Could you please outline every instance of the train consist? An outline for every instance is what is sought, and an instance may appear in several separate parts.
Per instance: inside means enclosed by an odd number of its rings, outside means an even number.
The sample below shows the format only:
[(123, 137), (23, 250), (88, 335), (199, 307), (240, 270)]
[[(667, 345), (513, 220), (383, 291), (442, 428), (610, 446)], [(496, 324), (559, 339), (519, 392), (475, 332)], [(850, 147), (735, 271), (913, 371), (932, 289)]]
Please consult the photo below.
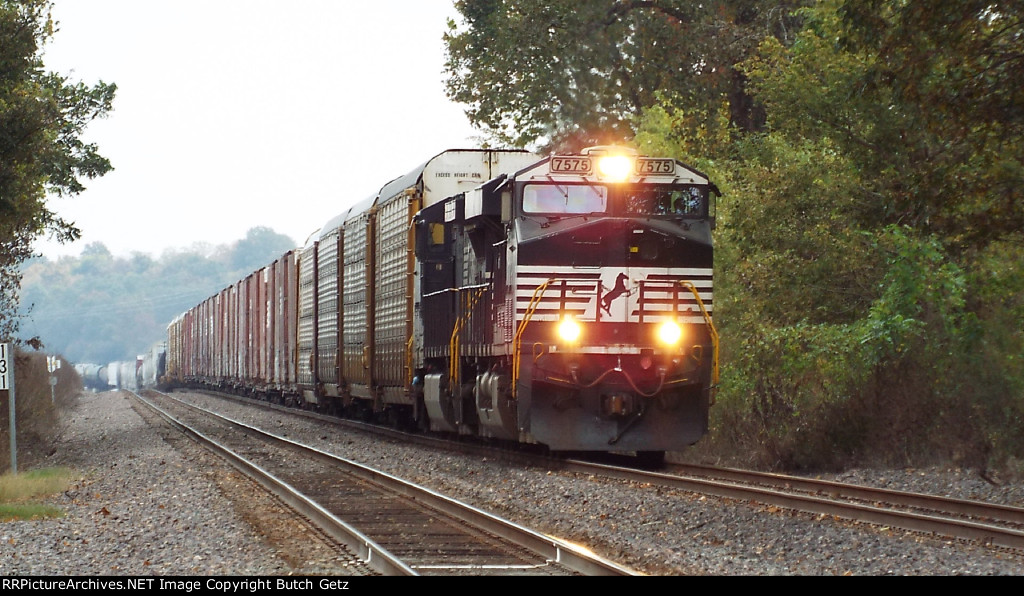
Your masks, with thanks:
[(74, 368), (79, 374), (85, 388), (94, 391), (106, 391), (114, 389), (123, 389), (134, 390), (158, 385), (165, 374), (166, 358), (166, 345), (162, 340), (132, 361), (117, 361), (104, 364), (83, 363), (75, 364)]
[(718, 338), (712, 320), (714, 198), (719, 192), (706, 176), (674, 159), (645, 157), (619, 147), (593, 147), (574, 155), (541, 156), (512, 150), (453, 150), (442, 152), (325, 223), (306, 243), (178, 316), (168, 327), (166, 381), (170, 385), (211, 387), (282, 403), (419, 425), (420, 429), (545, 445), (553, 451), (628, 452), (651, 458), (692, 445), (708, 431), (708, 413), (717, 381)]

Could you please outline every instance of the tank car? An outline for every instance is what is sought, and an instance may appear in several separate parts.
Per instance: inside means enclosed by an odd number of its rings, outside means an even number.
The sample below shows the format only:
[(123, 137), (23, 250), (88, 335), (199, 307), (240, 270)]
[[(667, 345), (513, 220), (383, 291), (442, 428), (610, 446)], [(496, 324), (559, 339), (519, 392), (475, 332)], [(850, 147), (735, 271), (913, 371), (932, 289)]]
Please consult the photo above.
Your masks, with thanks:
[(674, 159), (645, 157), (619, 147), (593, 147), (574, 155), (538, 156), (524, 151), (450, 150), (437, 155), (325, 223), (299, 248), (178, 317), (168, 327), (167, 377), (171, 381), (211, 385), (298, 405), (412, 422), (430, 430), (545, 445), (555, 451), (629, 452), (656, 458), (693, 444), (707, 432), (708, 411), (717, 381), (717, 335), (712, 319), (714, 198), (719, 192), (705, 175)]
[(166, 364), (166, 342), (161, 341), (154, 345), (143, 354), (138, 355), (137, 359), (136, 374), (136, 385), (138, 389), (153, 387), (158, 385), (160, 380), (164, 375)]
[(115, 361), (108, 364), (106, 368), (107, 374), (107, 390), (112, 388), (117, 389), (121, 388), (121, 381), (122, 363), (119, 361)]
[(107, 369), (106, 365), (102, 365), (91, 363), (81, 363), (73, 365), (82, 380), (83, 386), (87, 389), (95, 391), (106, 391), (109, 387)]
[(110, 363), (110, 384), (114, 389), (135, 391), (139, 389), (138, 382), (138, 370), (140, 363), (138, 359), (131, 361), (118, 361)]

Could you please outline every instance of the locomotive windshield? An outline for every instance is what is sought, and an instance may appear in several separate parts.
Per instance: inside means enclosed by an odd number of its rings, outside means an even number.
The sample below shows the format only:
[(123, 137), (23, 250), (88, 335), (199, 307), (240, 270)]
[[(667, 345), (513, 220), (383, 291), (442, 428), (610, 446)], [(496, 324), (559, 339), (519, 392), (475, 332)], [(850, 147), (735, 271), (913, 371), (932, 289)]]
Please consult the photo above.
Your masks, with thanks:
[(623, 204), (628, 215), (672, 215), (696, 218), (706, 217), (707, 212), (707, 190), (697, 186), (682, 187), (678, 186), (635, 186), (626, 188)]
[(617, 213), (630, 216), (662, 215), (689, 218), (703, 218), (708, 216), (708, 192), (706, 187), (671, 185), (618, 185), (610, 192), (609, 187), (602, 185), (559, 184), (547, 183), (543, 184), (528, 184), (524, 187), (523, 200), (523, 212), (527, 214), (568, 214)]
[(523, 213), (568, 214), (603, 213), (607, 211), (607, 205), (608, 190), (605, 186), (584, 185), (530, 184), (524, 188), (523, 201)]

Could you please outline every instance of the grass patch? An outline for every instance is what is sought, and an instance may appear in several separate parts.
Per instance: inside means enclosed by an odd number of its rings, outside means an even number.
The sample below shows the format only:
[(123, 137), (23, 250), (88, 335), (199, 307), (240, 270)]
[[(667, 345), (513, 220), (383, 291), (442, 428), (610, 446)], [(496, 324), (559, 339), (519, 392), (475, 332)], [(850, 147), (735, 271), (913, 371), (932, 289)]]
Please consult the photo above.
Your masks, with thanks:
[(0, 522), (23, 521), (38, 519), (63, 517), (66, 513), (59, 508), (47, 505), (28, 503), (21, 503), (17, 504), (0, 504)]
[(64, 512), (58, 508), (33, 502), (31, 500), (65, 491), (74, 477), (73, 471), (65, 468), (45, 468), (18, 474), (5, 474), (0, 477), (0, 520), (7, 521), (59, 517), (63, 516)]

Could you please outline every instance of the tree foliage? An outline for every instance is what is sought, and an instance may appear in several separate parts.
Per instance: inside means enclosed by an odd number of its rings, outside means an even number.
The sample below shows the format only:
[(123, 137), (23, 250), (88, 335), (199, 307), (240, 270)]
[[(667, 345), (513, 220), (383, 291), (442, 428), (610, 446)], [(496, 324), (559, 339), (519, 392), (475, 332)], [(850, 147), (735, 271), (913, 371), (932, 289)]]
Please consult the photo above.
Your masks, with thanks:
[(871, 455), (892, 465), (947, 457), (983, 467), (1018, 452), (1024, 443), (1019, 424), (1024, 413), (1020, 297), (1009, 292), (1007, 272), (1022, 267), (1021, 118), (1024, 97), (1015, 83), (1022, 67), (1024, 34), (1019, 5), (1007, 2), (905, 2), (901, 1), (845, 2), (828, 0), (800, 12), (804, 26), (789, 47), (766, 37), (757, 55), (741, 64), (754, 98), (766, 107), (767, 130), (730, 144), (730, 200), (743, 203), (726, 210), (719, 241), (729, 246), (716, 294), (727, 294), (716, 314), (723, 316), (734, 386), (724, 394), (735, 410), (756, 413), (747, 422), (747, 444), (764, 445), (772, 464), (845, 464)]
[(940, 235), (951, 249), (970, 249), (1018, 232), (1024, 227), (1024, 191), (1019, 183), (1024, 176), (1024, 109), (1024, 92), (1017, 83), (1024, 74), (1024, 10), (1018, 2), (936, 1), (907, 2), (874, 0), (870, 2), (824, 3), (813, 11), (805, 11), (809, 23), (791, 49), (766, 39), (759, 59), (748, 62), (746, 72), (756, 82), (757, 98), (767, 106), (775, 132), (794, 138), (827, 138), (867, 174), (857, 199), (870, 208), (863, 211), (864, 225), (897, 224)]
[(459, 0), (455, 4), (463, 19), (463, 29), (451, 21), (446, 39), (449, 98), (466, 105), (470, 121), (503, 143), (519, 146), (538, 144), (567, 148), (632, 139), (636, 118), (667, 96), (688, 104), (714, 106), (728, 99), (731, 123), (742, 130), (756, 129), (763, 119), (759, 110), (747, 98), (744, 76), (733, 67), (753, 49), (764, 32), (786, 38), (792, 26), (789, 9), (807, 2), (793, 1), (714, 0), (703, 4), (681, 0), (593, 0), (589, 2), (524, 0)]
[(19, 265), (31, 256), (31, 242), (42, 234), (51, 234), (61, 241), (73, 241), (81, 235), (73, 223), (63, 220), (46, 205), (47, 196), (73, 196), (84, 190), (82, 180), (101, 176), (111, 170), (111, 164), (99, 154), (96, 146), (83, 141), (81, 136), (87, 124), (111, 110), (116, 86), (100, 83), (91, 87), (45, 71), (40, 51), (55, 31), (50, 15), (51, 2), (43, 0), (1, 0), (0, 5), (0, 338), (13, 336), (18, 323), (12, 315), (17, 306), (20, 283)]

